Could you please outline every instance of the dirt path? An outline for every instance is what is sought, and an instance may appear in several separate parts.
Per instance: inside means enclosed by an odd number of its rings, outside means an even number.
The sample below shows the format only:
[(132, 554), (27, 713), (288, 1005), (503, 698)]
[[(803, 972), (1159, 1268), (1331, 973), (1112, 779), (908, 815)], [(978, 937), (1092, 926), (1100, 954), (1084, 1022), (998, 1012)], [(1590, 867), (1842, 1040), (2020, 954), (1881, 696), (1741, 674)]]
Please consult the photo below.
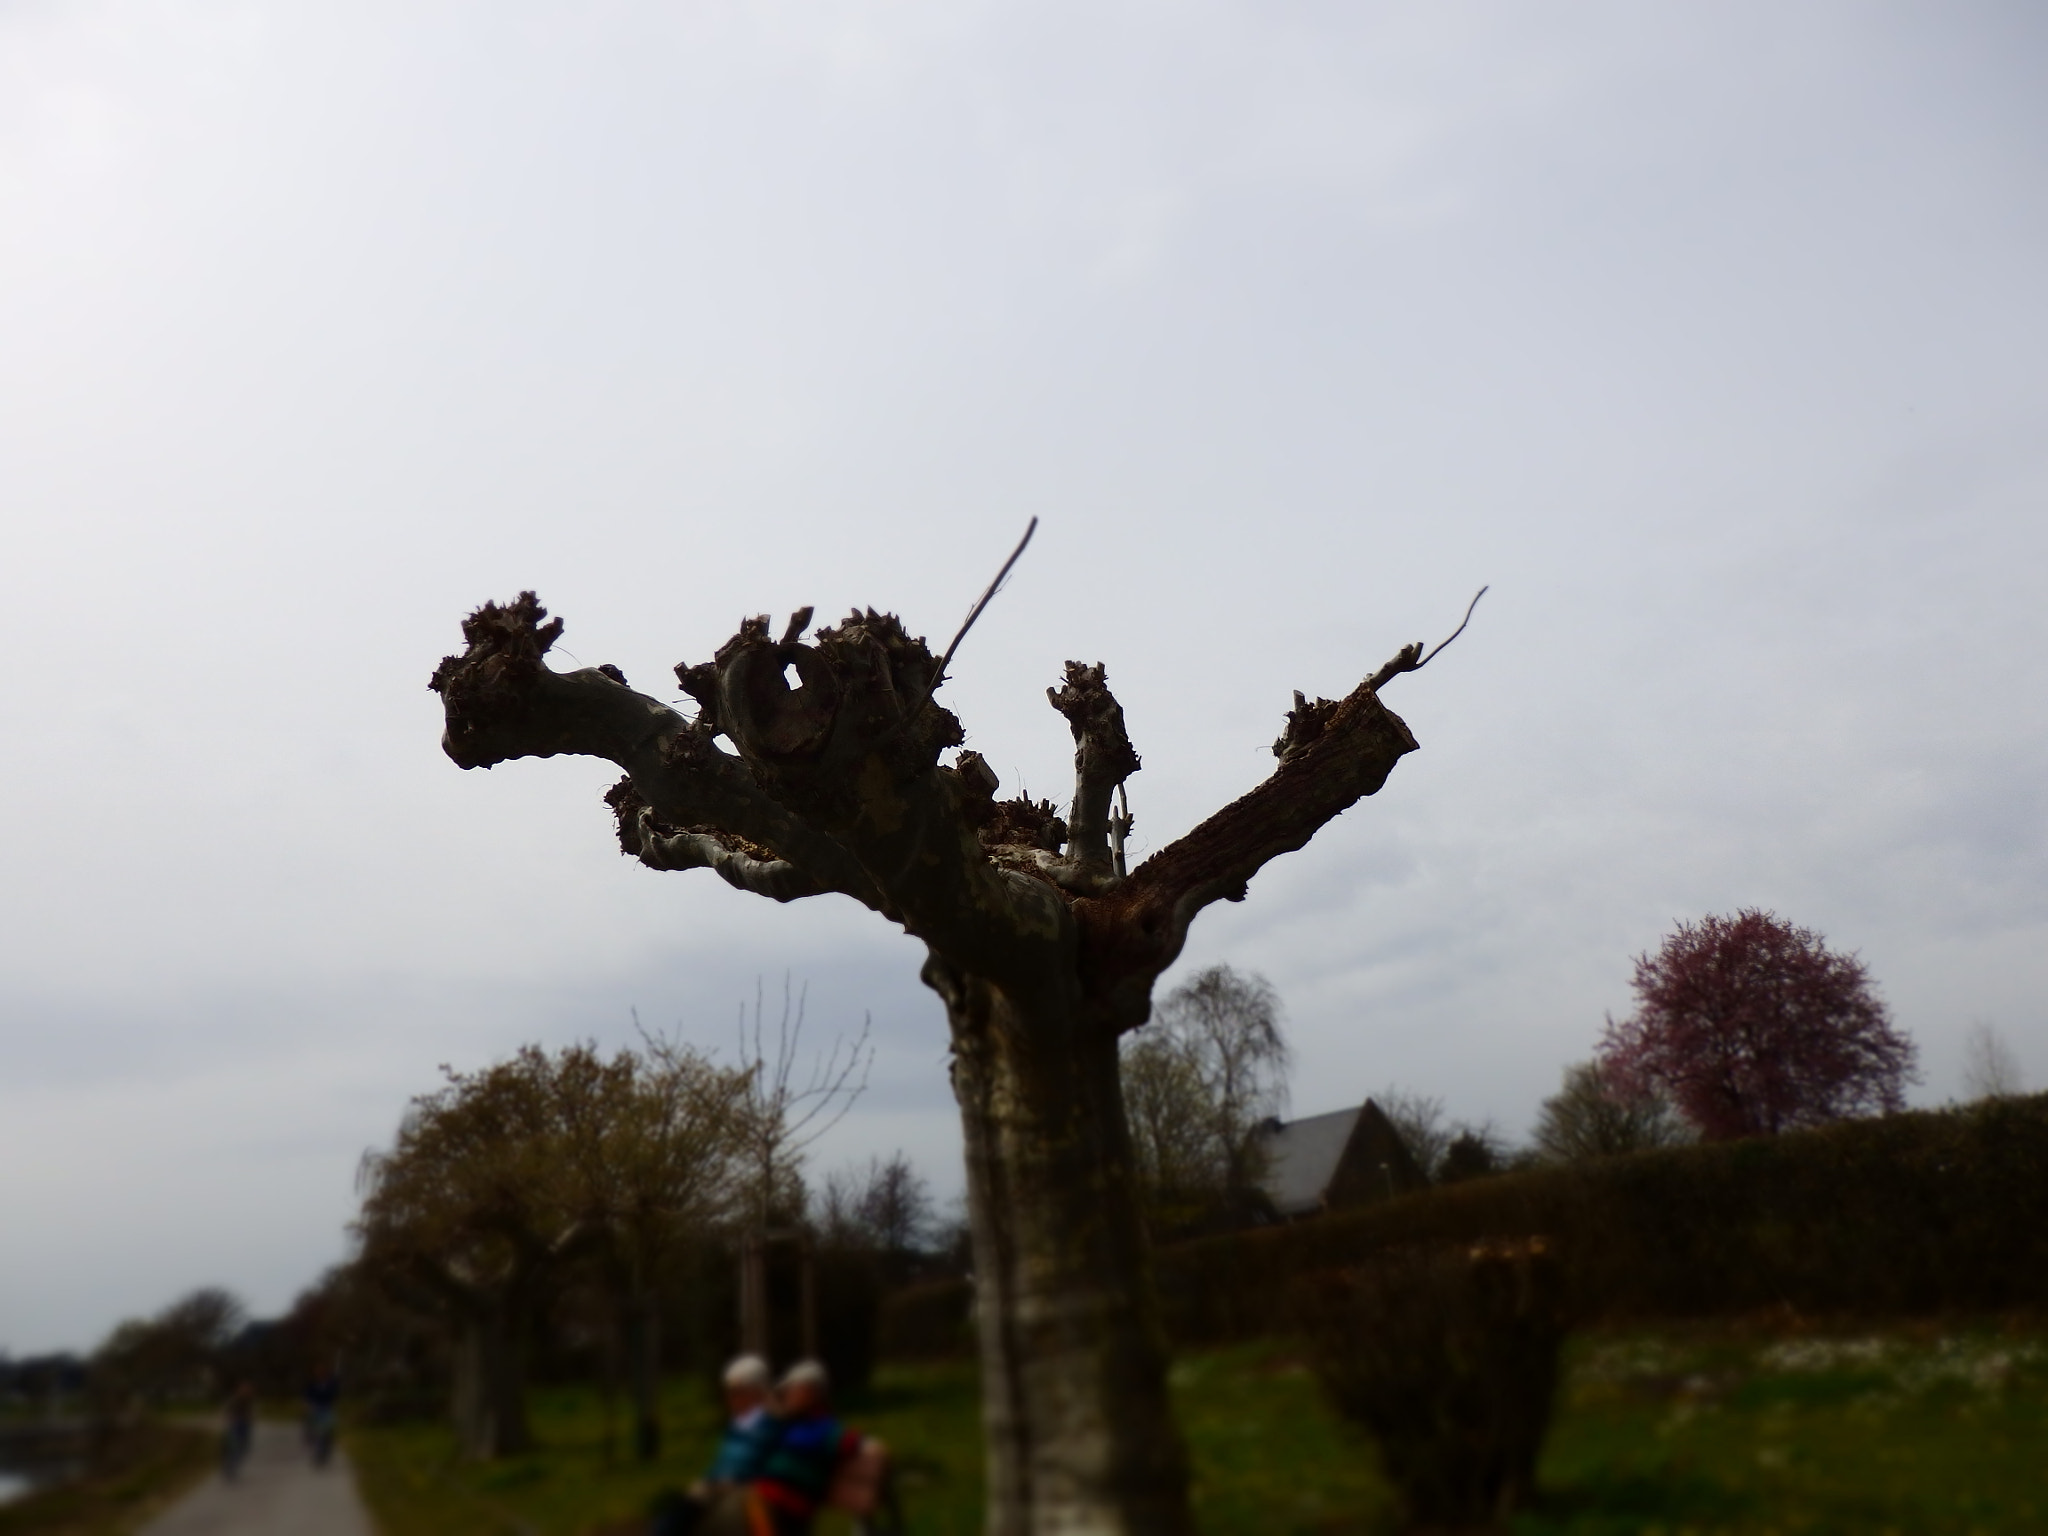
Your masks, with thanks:
[(259, 1422), (248, 1459), (237, 1482), (228, 1484), (217, 1474), (143, 1529), (140, 1536), (376, 1536), (343, 1454), (338, 1450), (326, 1470), (314, 1469), (295, 1425)]

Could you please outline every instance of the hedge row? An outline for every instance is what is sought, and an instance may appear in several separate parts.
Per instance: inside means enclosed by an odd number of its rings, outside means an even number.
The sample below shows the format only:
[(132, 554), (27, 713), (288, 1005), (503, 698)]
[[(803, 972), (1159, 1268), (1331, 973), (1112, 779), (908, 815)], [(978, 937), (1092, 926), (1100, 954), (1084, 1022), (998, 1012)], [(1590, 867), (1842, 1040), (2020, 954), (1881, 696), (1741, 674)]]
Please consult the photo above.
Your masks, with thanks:
[(916, 1283), (887, 1295), (881, 1303), (878, 1331), (879, 1354), (886, 1359), (903, 1360), (954, 1357), (973, 1353), (972, 1285), (965, 1280), (949, 1278)]
[[(1939, 1111), (1917, 1112), (1778, 1136), (1652, 1152), (1466, 1182), (1292, 1224), (1206, 1238), (1159, 1249), (1155, 1264), (1165, 1326), (1176, 1344), (1220, 1342), (1295, 1330), (1287, 1307), (1301, 1277), (1353, 1265), (1381, 1250), (1543, 1234), (1563, 1264), (1572, 1310), (1582, 1318), (1671, 1318), (1736, 1313), (1783, 1305), (1804, 1312), (1922, 1313), (2048, 1306), (2048, 1094)], [(894, 1358), (960, 1352), (970, 1347), (968, 1286), (940, 1281), (897, 1294), (884, 1303), (880, 1347)]]
[(1284, 1303), (1301, 1276), (1351, 1265), (1379, 1250), (1541, 1234), (1557, 1245), (1575, 1314), (1599, 1318), (1705, 1316), (1787, 1305), (1799, 1311), (1904, 1313), (2048, 1306), (2048, 1094), (1941, 1111), (1912, 1113), (1767, 1138), (1672, 1149), (1462, 1183), (1288, 1226), (1210, 1238), (1161, 1250), (1156, 1261), (1165, 1322), (1177, 1343), (1210, 1342), (1289, 1330)]

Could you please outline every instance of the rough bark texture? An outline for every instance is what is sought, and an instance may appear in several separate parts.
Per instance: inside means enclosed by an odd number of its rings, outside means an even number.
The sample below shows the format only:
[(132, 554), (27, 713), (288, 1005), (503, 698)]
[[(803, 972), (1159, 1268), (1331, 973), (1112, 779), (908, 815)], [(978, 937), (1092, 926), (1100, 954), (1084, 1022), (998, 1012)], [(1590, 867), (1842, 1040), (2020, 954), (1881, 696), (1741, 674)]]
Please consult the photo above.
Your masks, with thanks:
[(662, 1427), (659, 1409), (659, 1336), (658, 1313), (653, 1294), (644, 1287), (634, 1286), (624, 1309), (625, 1346), (633, 1420), (634, 1455), (639, 1461), (650, 1462), (659, 1458), (662, 1441)]
[(1118, 1080), (1116, 1036), (1087, 1024), (1069, 985), (1022, 998), (949, 970), (935, 958), (924, 974), (946, 1000), (953, 1034), (953, 1084), (964, 1121), (980, 1332), (984, 1423), (989, 1445), (990, 1532), (1169, 1532), (1188, 1529), (1185, 1453), (1165, 1402), (1166, 1349), (1155, 1307)]
[(532, 1439), (525, 1411), (523, 1369), (510, 1299), (494, 1289), (474, 1291), (461, 1311), (454, 1362), (452, 1416), (458, 1443), (463, 1455), (474, 1460), (491, 1460), (529, 1450)]
[(1075, 738), (1076, 786), (1067, 820), (1048, 802), (997, 799), (997, 777), (975, 752), (938, 760), (963, 740), (959, 722), (934, 700), (935, 658), (890, 615), (859, 611), (805, 643), (806, 608), (773, 640), (766, 617), (747, 620), (710, 662), (675, 669), (699, 711), (693, 720), (632, 689), (614, 666), (558, 674), (544, 660), (561, 627), (529, 592), (507, 607), (489, 603), (464, 623), (465, 653), (445, 659), (431, 681), (445, 703), (445, 751), (464, 768), (569, 752), (608, 758), (627, 775), (608, 795), (623, 852), (656, 870), (710, 868), (735, 887), (783, 902), (836, 892), (860, 902), (926, 942), (925, 980), (946, 1000), (967, 1149), (990, 1463), (988, 1530), (1007, 1536), (1169, 1536), (1190, 1530), (1184, 1453), (1171, 1416), (1117, 1076), (1117, 1036), (1146, 1022), (1154, 980), (1180, 955), (1192, 919), (1213, 900), (1242, 900), (1253, 875), (1382, 783), (1415, 741), (1376, 696), (1380, 684), (1420, 664), (1420, 647), (1408, 647), (1341, 701), (1295, 699), (1270, 779), (1124, 875), (1117, 795), (1140, 764), (1102, 666), (1071, 662), (1050, 698)]

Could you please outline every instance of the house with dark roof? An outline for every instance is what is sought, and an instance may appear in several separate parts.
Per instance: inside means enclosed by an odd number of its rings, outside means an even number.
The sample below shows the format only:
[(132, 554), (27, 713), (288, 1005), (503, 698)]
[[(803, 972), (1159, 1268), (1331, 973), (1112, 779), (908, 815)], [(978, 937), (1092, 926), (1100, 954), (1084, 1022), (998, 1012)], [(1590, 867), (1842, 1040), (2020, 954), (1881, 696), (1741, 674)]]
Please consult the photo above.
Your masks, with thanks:
[(1286, 1122), (1268, 1120), (1259, 1132), (1264, 1165), (1261, 1189), (1277, 1215), (1290, 1220), (1341, 1207), (1362, 1205), (1427, 1186), (1428, 1181), (1394, 1126), (1370, 1098), (1361, 1106)]

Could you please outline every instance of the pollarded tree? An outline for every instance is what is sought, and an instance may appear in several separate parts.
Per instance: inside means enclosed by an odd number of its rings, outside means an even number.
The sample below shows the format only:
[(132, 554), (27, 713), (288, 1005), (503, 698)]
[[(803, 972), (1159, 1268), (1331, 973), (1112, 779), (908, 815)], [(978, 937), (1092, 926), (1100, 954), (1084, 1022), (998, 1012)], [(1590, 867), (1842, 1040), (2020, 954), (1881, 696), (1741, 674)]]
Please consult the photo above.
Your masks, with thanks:
[(454, 1418), (466, 1454), (483, 1459), (523, 1448), (527, 1441), (520, 1348), (541, 1289), (569, 1258), (597, 1260), (616, 1295), (625, 1329), (639, 1454), (652, 1457), (659, 1447), (654, 1299), (666, 1270), (688, 1243), (733, 1213), (748, 1077), (678, 1043), (650, 1038), (643, 1053), (622, 1050), (607, 1058), (585, 1045), (548, 1053), (532, 1046), (480, 1073), (454, 1073), (441, 1091), (415, 1099), (391, 1151), (364, 1159), (365, 1202), (356, 1224), (363, 1272), (428, 1304), (452, 1323), (456, 1342)]
[(660, 1454), (658, 1297), (663, 1283), (691, 1245), (743, 1213), (750, 1073), (744, 1068), (725, 1068), (681, 1041), (648, 1037), (641, 1052), (620, 1052), (608, 1063), (587, 1051), (567, 1051), (558, 1059), (564, 1166), (572, 1181), (570, 1195), (578, 1220), (597, 1231), (590, 1243), (615, 1293), (623, 1329), (637, 1457), (648, 1461)]
[(583, 754), (613, 761), (626, 775), (608, 794), (623, 852), (658, 870), (712, 869), (735, 888), (782, 902), (835, 894), (865, 905), (926, 944), (923, 978), (942, 998), (950, 1021), (953, 1086), (963, 1119), (978, 1296), (990, 1532), (1170, 1536), (1190, 1530), (1185, 1454), (1166, 1399), (1165, 1360), (1119, 1093), (1118, 1038), (1147, 1020), (1154, 981), (1181, 952), (1190, 923), (1210, 902), (1241, 899), (1267, 861), (1304, 846), (1319, 828), (1381, 785), (1415, 740), (1377, 693), (1434, 654), (1410, 645), (1340, 701), (1297, 699), (1275, 748), (1280, 766), (1264, 783), (1128, 872), (1121, 854), (1129, 817), (1112, 809), (1139, 762), (1102, 666), (1070, 662), (1049, 699), (1073, 733), (1077, 780), (1065, 821), (1046, 802), (997, 798), (998, 779), (978, 753), (960, 751), (961, 723), (933, 699), (946, 665), (894, 618), (868, 609), (804, 641), (812, 610), (801, 609), (777, 637), (765, 616), (746, 620), (710, 661), (675, 669), (695, 718), (631, 688), (616, 666), (557, 673), (543, 659), (563, 628), (529, 592), (508, 605), (486, 604), (464, 623), (465, 652), (444, 659), (431, 680), (445, 707), (444, 751), (466, 769), (532, 756)]
[(474, 1075), (449, 1071), (445, 1088), (413, 1100), (391, 1151), (364, 1157), (361, 1178), (366, 1194), (356, 1224), (361, 1268), (401, 1295), (413, 1296), (447, 1317), (455, 1334), (453, 1420), (462, 1453), (479, 1460), (523, 1451), (531, 1441), (524, 1400), (523, 1344), (538, 1286), (558, 1261), (601, 1231), (587, 1220), (568, 1148), (559, 1069), (565, 1066), (608, 1098), (619, 1098), (592, 1052), (576, 1050), (563, 1063), (530, 1046), (511, 1059)]
[(1830, 951), (1819, 934), (1755, 908), (1678, 925), (1656, 954), (1639, 955), (1635, 968), (1636, 1015), (1621, 1022), (1610, 1019), (1598, 1055), (1611, 1089), (1624, 1094), (1663, 1093), (1704, 1138), (1718, 1140), (1812, 1126), (1862, 1113), (1898, 1111), (1914, 1073), (1915, 1045), (1893, 1026), (1860, 958)]

